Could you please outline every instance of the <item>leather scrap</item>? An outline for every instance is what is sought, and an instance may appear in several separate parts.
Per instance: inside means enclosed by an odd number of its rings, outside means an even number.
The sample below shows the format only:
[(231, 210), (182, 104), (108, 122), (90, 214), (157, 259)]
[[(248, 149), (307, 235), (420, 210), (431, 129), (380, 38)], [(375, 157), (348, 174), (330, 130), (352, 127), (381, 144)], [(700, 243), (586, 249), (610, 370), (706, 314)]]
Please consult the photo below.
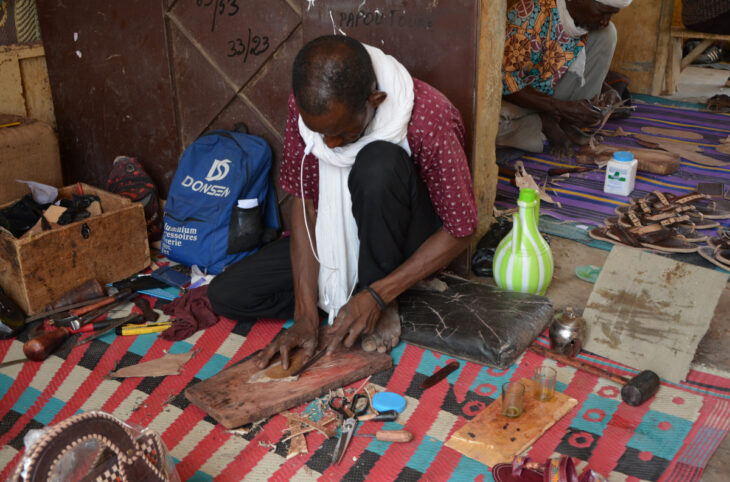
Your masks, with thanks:
[(108, 377), (117, 378), (142, 377), (150, 377), (176, 375), (180, 374), (184, 364), (195, 356), (197, 349), (186, 353), (176, 354), (167, 354), (160, 358), (125, 367), (110, 373)]

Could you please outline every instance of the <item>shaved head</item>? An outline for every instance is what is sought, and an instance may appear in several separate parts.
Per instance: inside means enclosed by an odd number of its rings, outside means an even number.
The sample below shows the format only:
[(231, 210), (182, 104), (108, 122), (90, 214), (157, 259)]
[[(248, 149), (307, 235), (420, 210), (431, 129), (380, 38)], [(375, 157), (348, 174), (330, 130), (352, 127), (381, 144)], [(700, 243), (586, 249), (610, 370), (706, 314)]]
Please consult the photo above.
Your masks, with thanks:
[(330, 35), (317, 38), (307, 43), (296, 56), (293, 67), (292, 80), (294, 94), (299, 109), (313, 115), (320, 115), (329, 111), (332, 101), (341, 103), (354, 113), (364, 109), (369, 96), (376, 87), (376, 78), (369, 55), (361, 43), (351, 37)]

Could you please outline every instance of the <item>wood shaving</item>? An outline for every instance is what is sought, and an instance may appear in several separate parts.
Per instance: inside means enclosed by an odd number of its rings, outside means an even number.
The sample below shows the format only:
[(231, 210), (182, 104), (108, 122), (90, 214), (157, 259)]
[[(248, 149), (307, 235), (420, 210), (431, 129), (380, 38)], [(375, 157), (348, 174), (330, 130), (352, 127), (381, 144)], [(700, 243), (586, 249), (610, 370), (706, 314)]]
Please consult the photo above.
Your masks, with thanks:
[(271, 452), (275, 451), (277, 445), (273, 443), (268, 441), (259, 441), (257, 446), (263, 447), (267, 449), (267, 451)]
[[(286, 458), (287, 460), (295, 457), (298, 455), (308, 453), (306, 439), (303, 433), (293, 433), (305, 427), (305, 425), (299, 422), (289, 419), (288, 422), (288, 429), (294, 434), (289, 437), (291, 441)], [(280, 441), (284, 442), (285, 440)]]
[(282, 415), (286, 417), (289, 421), (293, 420), (303, 424), (309, 426), (323, 434), (325, 437), (329, 438), (334, 435), (335, 429), (326, 427), (320, 423), (314, 421), (305, 416), (289, 412), (282, 412)]
[(517, 187), (521, 189), (526, 188), (532, 189), (539, 193), (540, 199), (546, 202), (554, 203), (553, 199), (545, 192), (544, 188), (540, 188), (532, 176), (526, 172), (524, 165), (522, 161), (516, 161), (514, 165), (516, 171), (515, 176), (515, 180)]

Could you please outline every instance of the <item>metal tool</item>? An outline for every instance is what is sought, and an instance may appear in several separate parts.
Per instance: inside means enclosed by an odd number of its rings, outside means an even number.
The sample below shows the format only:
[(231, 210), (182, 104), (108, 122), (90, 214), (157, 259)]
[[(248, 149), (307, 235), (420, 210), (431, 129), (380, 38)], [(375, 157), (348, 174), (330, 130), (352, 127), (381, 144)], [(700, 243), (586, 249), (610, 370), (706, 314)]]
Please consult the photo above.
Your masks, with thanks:
[(372, 437), (379, 441), (405, 443), (412, 441), (413, 437), (412, 433), (408, 431), (404, 430), (380, 430), (373, 434), (357, 434), (357, 436)]
[(297, 370), (291, 375), (293, 377), (298, 376), (302, 373), (309, 368), (321, 358), (323, 357), (326, 352), (326, 349), (323, 350), (314, 355)]
[(143, 315), (139, 314), (134, 314), (118, 319), (107, 327), (100, 331), (93, 334), (86, 338), (77, 340), (74, 347), (79, 346), (86, 343), (96, 339), (102, 336), (108, 332), (113, 330), (118, 327), (128, 323), (139, 323), (143, 321)]
[(116, 301), (101, 307), (80, 317), (74, 315), (58, 320), (52, 320), (52, 324), (60, 326), (67, 326), (74, 330), (78, 330), (82, 326), (94, 320), (104, 314), (116, 308), (125, 304), (134, 297), (137, 293), (133, 292), (127, 294)]
[(454, 361), (449, 362), (446, 366), (442, 368), (422, 382), (419, 387), (423, 390), (427, 389), (435, 385), (439, 382), (445, 378), (451, 373), (459, 368), (460, 365), (458, 361), (452, 360)]
[(536, 343), (532, 343), (529, 347), (530, 350), (540, 355), (580, 370), (595, 376), (606, 378), (623, 386), (621, 392), (621, 397), (624, 402), (632, 406), (639, 406), (656, 394), (660, 386), (660, 380), (657, 374), (649, 370), (645, 370), (639, 373), (630, 379), (610, 372), (606, 370), (567, 356), (552, 352), (545, 347)]
[[(343, 397), (335, 397), (329, 401), (329, 407), (340, 415), (345, 419), (341, 429), (341, 433), (334, 451), (331, 464), (338, 465), (341, 461), (355, 433), (357, 426), (357, 417), (364, 415), (369, 408), (369, 404), (367, 396), (363, 394), (356, 394), (353, 398), (348, 407), (347, 399)], [(362, 408), (358, 409), (358, 401), (365, 400)]]

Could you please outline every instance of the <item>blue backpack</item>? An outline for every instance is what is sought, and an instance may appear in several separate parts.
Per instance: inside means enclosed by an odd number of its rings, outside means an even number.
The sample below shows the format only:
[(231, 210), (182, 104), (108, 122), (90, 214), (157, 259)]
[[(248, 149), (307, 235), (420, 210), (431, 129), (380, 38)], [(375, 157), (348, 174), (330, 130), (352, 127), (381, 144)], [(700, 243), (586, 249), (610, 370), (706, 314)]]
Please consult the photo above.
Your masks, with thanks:
[(161, 253), (173, 260), (188, 266), (196, 265), (211, 274), (218, 274), (228, 265), (256, 251), (266, 238), (273, 238), (279, 226), (276, 200), (270, 177), (272, 154), (269, 145), (260, 137), (233, 131), (217, 130), (205, 134), (196, 140), (184, 151), (173, 179), (165, 205), (164, 230), (161, 242)]

